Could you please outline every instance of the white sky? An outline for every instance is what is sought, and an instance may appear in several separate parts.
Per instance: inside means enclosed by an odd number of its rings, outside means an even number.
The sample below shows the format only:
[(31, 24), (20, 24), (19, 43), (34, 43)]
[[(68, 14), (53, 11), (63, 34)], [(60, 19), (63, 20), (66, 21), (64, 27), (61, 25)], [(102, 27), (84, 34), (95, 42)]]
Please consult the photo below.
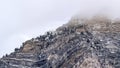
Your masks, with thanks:
[(76, 14), (85, 15), (90, 15), (88, 16), (98, 13), (104, 13), (110, 15), (114, 17), (120, 17), (120, 0), (0, 0), (0, 56), (2, 56), (4, 54), (12, 52), (16, 47), (20, 47), (21, 44), (26, 40), (30, 39), (30, 38), (38, 36), (49, 30), (54, 30), (59, 26), (65, 23), (67, 23), (72, 16)]

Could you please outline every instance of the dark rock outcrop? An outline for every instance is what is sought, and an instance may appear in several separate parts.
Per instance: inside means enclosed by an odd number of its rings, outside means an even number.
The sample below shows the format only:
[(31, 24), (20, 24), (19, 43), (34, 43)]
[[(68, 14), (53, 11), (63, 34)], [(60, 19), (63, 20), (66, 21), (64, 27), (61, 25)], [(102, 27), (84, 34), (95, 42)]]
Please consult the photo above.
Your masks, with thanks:
[[(68, 24), (58, 28), (56, 31), (52, 32), (48, 32), (44, 35), (32, 39), (25, 42), (19, 49), (17, 48), (16, 47), (15, 52), (11, 53), (11, 54), (0, 59), (0, 68), (120, 68), (120, 27), (119, 22), (110, 23), (112, 22), (108, 19), (104, 18), (94, 18), (96, 19), (92, 19), (84, 21), (84, 23), (81, 23), (82, 21), (81, 22), (77, 20), (72, 21)], [(74, 21), (74, 25), (73, 23)]]

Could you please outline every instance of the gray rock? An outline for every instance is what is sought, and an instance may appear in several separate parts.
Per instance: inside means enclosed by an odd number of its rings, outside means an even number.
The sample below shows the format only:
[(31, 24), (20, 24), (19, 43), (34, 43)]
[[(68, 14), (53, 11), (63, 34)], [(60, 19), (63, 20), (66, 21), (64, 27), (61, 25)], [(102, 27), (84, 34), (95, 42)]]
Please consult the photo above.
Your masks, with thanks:
[[(56, 33), (48, 32), (44, 35), (34, 38), (23, 43), (23, 44), (20, 48), (16, 48), (14, 52), (9, 55), (7, 55), (0, 59), (0, 68), (120, 68), (120, 33), (117, 28), (117, 31), (113, 31), (105, 30), (109, 27), (105, 26), (103, 29), (101, 26), (105, 25), (106, 23), (102, 24), (97, 23), (98, 26), (102, 28), (98, 28), (97, 29), (96, 23), (86, 23), (84, 24), (78, 24), (68, 26), (66, 25), (59, 28), (54, 32)], [(92, 29), (94, 28), (90, 26), (94, 26), (95, 27), (93, 31)], [(99, 23), (99, 20), (98, 21)], [(115, 27), (114, 28), (115, 30)]]

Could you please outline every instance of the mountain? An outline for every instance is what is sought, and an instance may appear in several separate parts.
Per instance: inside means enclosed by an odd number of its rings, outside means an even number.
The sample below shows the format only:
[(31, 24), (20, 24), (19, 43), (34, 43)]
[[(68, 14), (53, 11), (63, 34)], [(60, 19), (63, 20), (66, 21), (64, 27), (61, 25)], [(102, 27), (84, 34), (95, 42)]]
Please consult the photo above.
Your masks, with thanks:
[(47, 32), (43, 35), (31, 39), (23, 43), (23, 45), (19, 48), (15, 48), (15, 51), (12, 53), (8, 55), (4, 56), (0, 59), (0, 68), (120, 68), (120, 21), (118, 20), (114, 21), (108, 18), (104, 17), (92, 17), (94, 18), (86, 19), (73, 18), (68, 22), (70, 23), (65, 24), (62, 26), (56, 29), (56, 31)]

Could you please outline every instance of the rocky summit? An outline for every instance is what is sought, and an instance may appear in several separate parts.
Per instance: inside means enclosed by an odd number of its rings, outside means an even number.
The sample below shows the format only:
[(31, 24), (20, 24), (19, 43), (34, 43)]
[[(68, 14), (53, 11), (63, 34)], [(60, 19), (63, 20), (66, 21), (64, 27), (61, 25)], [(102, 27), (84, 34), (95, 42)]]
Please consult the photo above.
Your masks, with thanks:
[(3, 56), (0, 60), (0, 68), (120, 68), (120, 21), (114, 21), (110, 19), (103, 17), (92, 17), (94, 18), (87, 19), (83, 19), (75, 18), (70, 20), (69, 23), (65, 24), (62, 26), (56, 29), (56, 31), (46, 32), (45, 34), (24, 42), (20, 48), (15, 48), (15, 51), (12, 53), (8, 55)]

